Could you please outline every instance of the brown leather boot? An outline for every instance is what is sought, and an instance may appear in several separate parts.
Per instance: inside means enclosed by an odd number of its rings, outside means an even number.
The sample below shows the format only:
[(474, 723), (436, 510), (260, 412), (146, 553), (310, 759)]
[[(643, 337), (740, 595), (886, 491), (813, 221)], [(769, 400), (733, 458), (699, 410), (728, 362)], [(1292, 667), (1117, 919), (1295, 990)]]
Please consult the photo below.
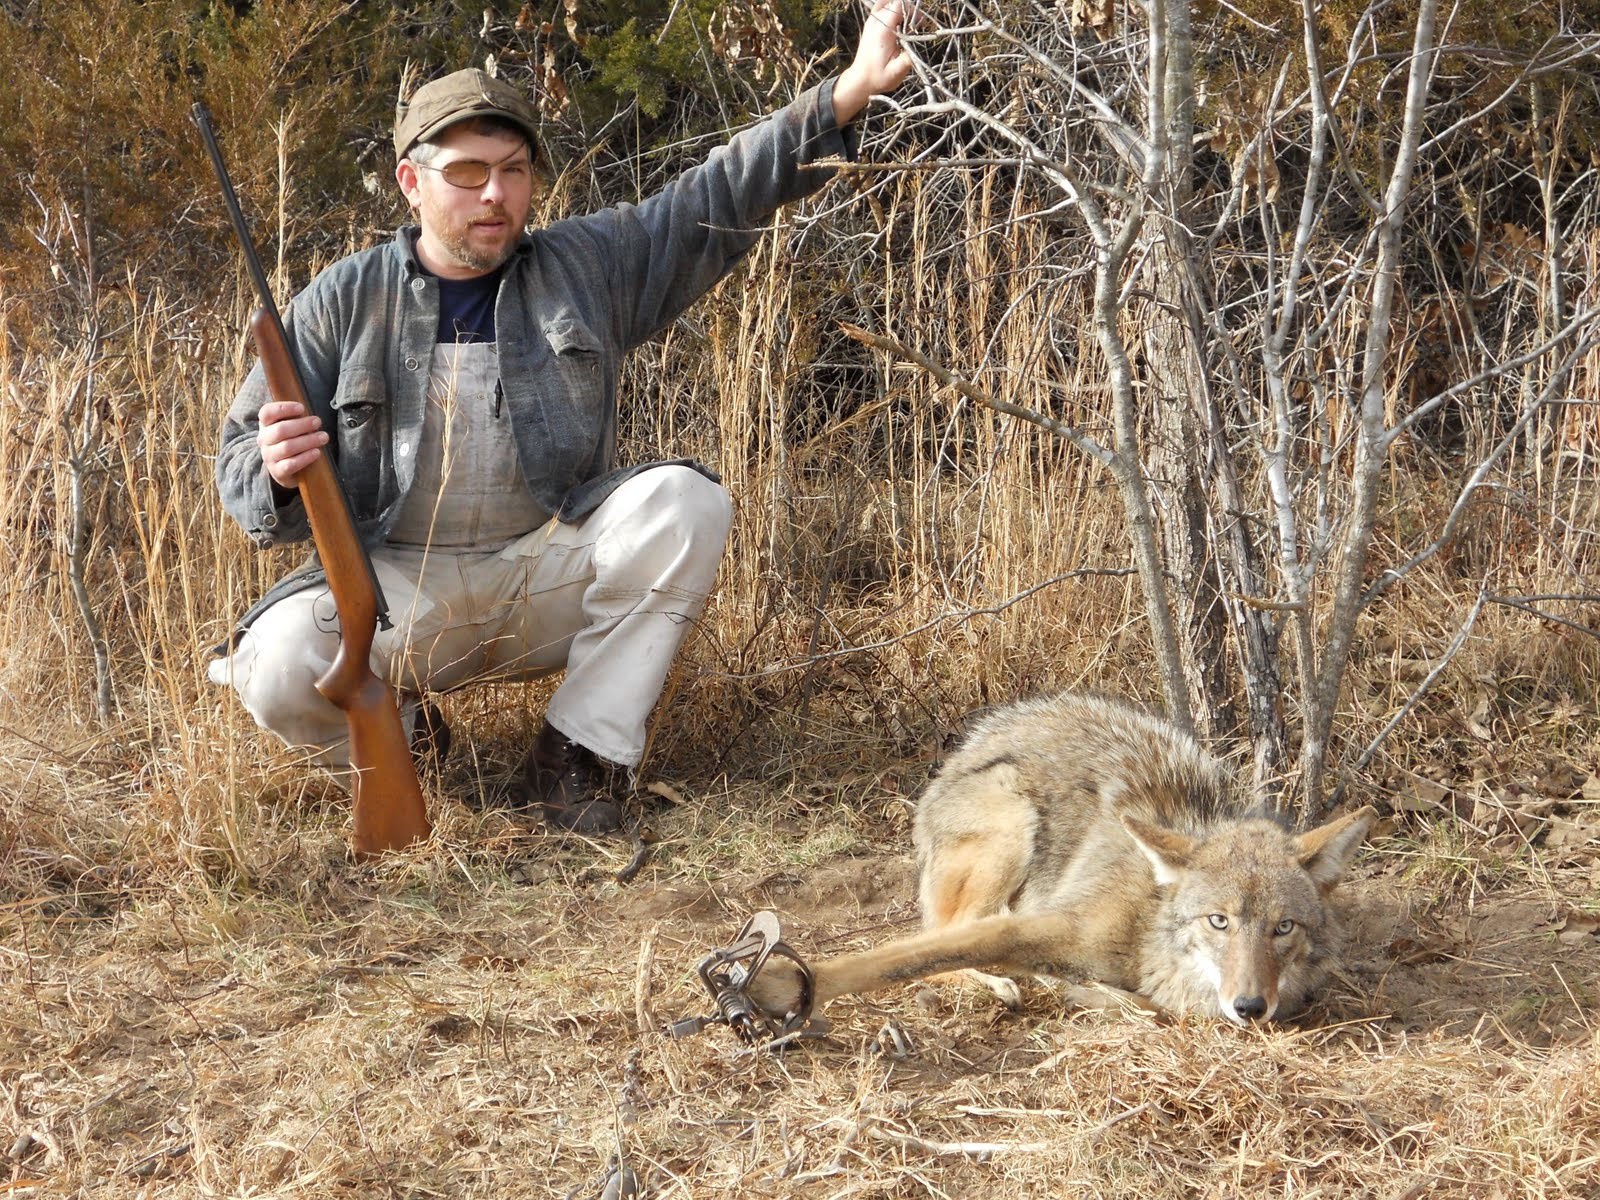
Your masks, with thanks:
[(558, 829), (585, 834), (612, 833), (623, 828), (623, 813), (612, 796), (608, 768), (589, 749), (569, 739), (546, 721), (523, 763), (524, 805), (539, 808), (547, 824)]
[(431, 703), (424, 703), (417, 712), (410, 740), (410, 748), (414, 765), (418, 771), (429, 769), (437, 770), (443, 763), (448, 755), (452, 739), (451, 731), (438, 707)]

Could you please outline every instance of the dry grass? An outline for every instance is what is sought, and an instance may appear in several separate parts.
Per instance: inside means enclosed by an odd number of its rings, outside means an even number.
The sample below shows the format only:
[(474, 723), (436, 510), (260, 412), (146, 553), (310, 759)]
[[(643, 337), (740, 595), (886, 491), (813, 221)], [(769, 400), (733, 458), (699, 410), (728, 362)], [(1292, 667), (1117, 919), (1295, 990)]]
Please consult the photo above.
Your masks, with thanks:
[[(986, 994), (946, 991), (934, 1005), (906, 993), (835, 1004), (832, 1035), (779, 1056), (746, 1054), (724, 1029), (676, 1043), (659, 1035), (659, 1022), (705, 1009), (689, 968), (755, 907), (777, 906), (805, 952), (882, 939), (911, 917), (908, 858), (893, 831), (903, 795), (863, 787), (845, 804), (750, 786), (695, 796), (657, 821), (668, 840), (639, 882), (622, 889), (608, 877), (621, 858), (608, 847), (562, 844), (451, 804), (427, 848), (367, 870), (347, 864), (338, 810), (306, 811), (279, 829), (273, 860), (255, 883), (221, 882), (124, 854), (76, 864), (64, 854), (6, 909), (5, 1106), (14, 1131), (11, 1189), (37, 1195), (599, 1195), (608, 1160), (620, 1150), (654, 1196), (1314, 1195), (1587, 1196), (1600, 1186), (1595, 951), (1558, 945), (1547, 929), (1504, 930), (1491, 915), (1514, 902), (1548, 910), (1583, 880), (1561, 871), (1539, 888), (1501, 881), (1475, 897), (1412, 909), (1386, 876), (1409, 865), (1407, 853), (1379, 850), (1358, 881), (1357, 947), (1327, 1009), (1306, 1025), (1253, 1032), (1209, 1022), (1066, 1013), (1036, 986), (1025, 1014), (1004, 1013)], [(844, 851), (825, 846), (833, 826), (850, 835)], [(1509, 1002), (1546, 990), (1539, 1009)]]

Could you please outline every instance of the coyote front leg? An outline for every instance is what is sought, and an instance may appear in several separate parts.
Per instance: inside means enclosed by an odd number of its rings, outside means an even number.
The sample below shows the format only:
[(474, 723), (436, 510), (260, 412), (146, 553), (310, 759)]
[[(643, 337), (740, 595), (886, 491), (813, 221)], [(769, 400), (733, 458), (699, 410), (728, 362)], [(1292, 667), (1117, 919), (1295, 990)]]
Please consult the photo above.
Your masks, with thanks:
[[(998, 968), (1012, 972), (1075, 976), (1084, 973), (1084, 948), (1078, 944), (1077, 923), (1070, 914), (1053, 912), (1024, 915), (998, 915), (929, 931), (871, 949), (813, 963), (816, 1005), (843, 995), (870, 992), (898, 983), (965, 968)], [(799, 973), (788, 963), (772, 959), (752, 982), (748, 991), (752, 1000), (771, 1016), (782, 1017), (795, 1010), (800, 1002)]]

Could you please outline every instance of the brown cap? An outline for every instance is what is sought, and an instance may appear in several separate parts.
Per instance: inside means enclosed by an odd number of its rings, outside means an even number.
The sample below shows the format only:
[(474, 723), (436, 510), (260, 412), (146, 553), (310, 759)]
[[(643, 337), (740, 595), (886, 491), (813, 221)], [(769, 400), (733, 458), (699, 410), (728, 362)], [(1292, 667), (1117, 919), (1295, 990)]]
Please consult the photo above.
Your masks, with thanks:
[(532, 145), (537, 145), (538, 116), (525, 97), (509, 84), (475, 68), (460, 70), (421, 86), (408, 99), (397, 103), (394, 137), (397, 159), (403, 159), (417, 143), (431, 138), (453, 123), (477, 116), (496, 116), (510, 121), (525, 131)]

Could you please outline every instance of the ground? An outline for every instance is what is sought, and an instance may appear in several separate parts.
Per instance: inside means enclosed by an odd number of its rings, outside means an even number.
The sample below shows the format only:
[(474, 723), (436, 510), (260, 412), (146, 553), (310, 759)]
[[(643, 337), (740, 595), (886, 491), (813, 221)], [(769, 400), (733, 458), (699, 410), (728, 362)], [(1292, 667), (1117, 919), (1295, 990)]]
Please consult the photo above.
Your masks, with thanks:
[(1019, 1013), (977, 989), (911, 987), (829, 1005), (830, 1033), (778, 1053), (752, 1053), (720, 1025), (679, 1041), (662, 1036), (665, 1023), (711, 1009), (693, 968), (757, 910), (772, 909), (802, 956), (867, 945), (915, 928), (913, 869), (905, 838), (908, 798), (894, 780), (802, 797), (751, 784), (689, 792), (668, 784), (650, 822), (661, 842), (632, 883), (615, 881), (631, 852), (626, 844), (553, 838), (509, 816), (445, 805), (430, 846), (365, 867), (347, 859), (339, 811), (306, 812), (256, 878), (187, 889), (91, 869), (16, 901), (18, 939), (8, 947), (3, 1114), (11, 1194), (112, 1196), (323, 1195), (602, 1197), (613, 1164), (624, 1161), (649, 1196), (1352, 1196), (1582, 1196), (1600, 1193), (1600, 1053), (1594, 865), (1581, 839), (1557, 853), (1435, 834), (1413, 816), (1388, 821), (1348, 882), (1351, 946), (1325, 1001), (1303, 1020), (1266, 1029), (1072, 1009), (1032, 980)]

